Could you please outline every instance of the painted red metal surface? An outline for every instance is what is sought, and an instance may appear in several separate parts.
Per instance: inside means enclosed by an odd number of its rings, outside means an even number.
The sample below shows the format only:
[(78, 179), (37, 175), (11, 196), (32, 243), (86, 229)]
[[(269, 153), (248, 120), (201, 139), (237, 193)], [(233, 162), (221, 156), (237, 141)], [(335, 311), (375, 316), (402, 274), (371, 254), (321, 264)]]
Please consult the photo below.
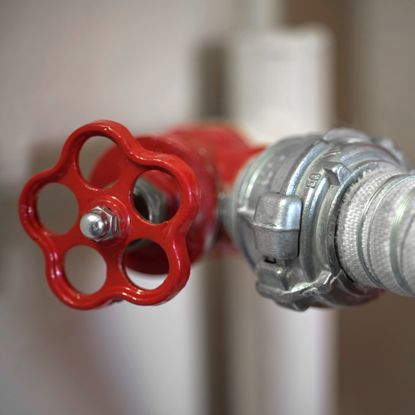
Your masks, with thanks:
[[(41, 247), (45, 255), (47, 276), (50, 287), (63, 302), (74, 308), (87, 309), (122, 300), (142, 305), (158, 304), (170, 299), (182, 289), (188, 279), (191, 264), (214, 246), (229, 246), (229, 241), (219, 224), (218, 215), (218, 198), (233, 182), (238, 172), (248, 159), (261, 148), (251, 148), (237, 131), (227, 125), (194, 125), (178, 128), (160, 136), (148, 136), (135, 139), (125, 127), (112, 121), (97, 121), (79, 128), (66, 141), (59, 161), (53, 168), (36, 175), (28, 182), (22, 192), (19, 203), (21, 221), (26, 231)], [(37, 214), (37, 196), (41, 188), (50, 183), (58, 183), (66, 186), (75, 194), (79, 207), (79, 216), (74, 226), (64, 235), (54, 234), (43, 227)], [(83, 245), (96, 249), (103, 257), (107, 266), (106, 280), (101, 289), (91, 294), (80, 293), (70, 283), (65, 273), (64, 259), (66, 252), (78, 245)], [(171, 208), (177, 209), (172, 218), (160, 224), (152, 224), (141, 217), (134, 207), (132, 192), (137, 178), (147, 171), (146, 179), (166, 194)], [(119, 217), (121, 230), (115, 238), (107, 241), (95, 242), (85, 237), (79, 230), (79, 219), (94, 206), (107, 206)], [(79, 153), (86, 140), (94, 136), (105, 136), (117, 145), (99, 160), (88, 183), (81, 175), (78, 162)], [(167, 273), (167, 277), (161, 285), (153, 289), (145, 289), (132, 283), (126, 274), (125, 267), (151, 274)], [(145, 239), (154, 242), (128, 249), (132, 242)]]
[[(141, 146), (140, 141), (135, 139), (127, 129), (120, 124), (108, 121), (98, 121), (84, 126), (75, 131), (66, 141), (59, 161), (53, 168), (36, 175), (27, 183), (22, 192), (19, 203), (21, 221), (26, 231), (41, 247), (45, 255), (47, 276), (50, 287), (63, 302), (72, 307), (83, 309), (89, 309), (120, 300), (125, 300), (142, 305), (157, 304), (168, 300), (181, 290), (187, 281), (190, 271), (190, 262), (186, 242), (186, 234), (198, 210), (200, 203), (200, 192), (193, 170), (177, 156), (150, 151)], [(169, 221), (159, 224), (152, 224), (142, 219), (132, 205), (132, 189), (139, 175), (150, 169), (156, 169), (172, 175), (176, 180), (180, 194), (180, 205), (175, 215)], [(169, 274), (160, 287), (150, 290), (135, 286), (129, 279), (123, 266), (123, 254), (129, 243), (138, 239), (146, 239), (156, 242), (164, 251), (169, 261)], [(85, 141), (92, 136), (103, 136), (112, 140), (119, 149), (118, 169), (119, 175), (115, 184), (109, 188), (101, 188), (88, 184), (80, 173), (78, 162), (79, 152)], [(59, 183), (68, 187), (75, 194), (79, 208), (79, 216), (77, 222), (67, 233), (60, 235), (51, 233), (42, 226), (37, 213), (37, 195), (41, 188), (49, 183)], [(106, 261), (107, 271), (105, 283), (97, 292), (90, 294), (82, 294), (72, 286), (65, 275), (64, 257), (69, 250), (78, 245), (85, 245), (97, 250)], [(118, 236), (109, 241), (97, 243), (87, 238), (80, 232), (79, 221), (83, 214), (98, 205), (107, 206), (119, 216), (121, 230)]]
[[(251, 147), (237, 130), (226, 124), (195, 124), (176, 128), (160, 136), (146, 137), (138, 137), (142, 146), (150, 150), (163, 153), (176, 155), (186, 162), (195, 173), (200, 191), (202, 203), (187, 235), (187, 244), (190, 260), (194, 262), (213, 248), (215, 252), (227, 252), (233, 248), (229, 239), (218, 219), (218, 200), (221, 194), (224, 194), (233, 183), (237, 174), (250, 157), (251, 157), (264, 147)], [(136, 271), (149, 274), (162, 274), (168, 272), (168, 264), (157, 245), (153, 244), (128, 251), (125, 256), (125, 265)], [(104, 186), (112, 182), (118, 174), (116, 167), (120, 156), (119, 148), (112, 148), (97, 163), (91, 175), (91, 182), (100, 186)], [(158, 188), (162, 187), (165, 192), (171, 195), (176, 193), (174, 182), (160, 183), (156, 172), (150, 179)]]

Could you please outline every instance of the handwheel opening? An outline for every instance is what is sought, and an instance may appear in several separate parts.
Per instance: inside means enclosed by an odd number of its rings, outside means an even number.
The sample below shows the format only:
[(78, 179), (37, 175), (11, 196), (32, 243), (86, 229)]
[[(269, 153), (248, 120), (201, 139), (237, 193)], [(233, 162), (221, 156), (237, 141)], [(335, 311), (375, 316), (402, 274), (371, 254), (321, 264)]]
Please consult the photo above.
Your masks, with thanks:
[(65, 270), (67, 279), (74, 289), (84, 294), (91, 294), (99, 290), (104, 284), (106, 277), (106, 264), (102, 256), (97, 251), (92, 248), (84, 246), (77, 246), (68, 251), (65, 257)]
[(58, 234), (62, 234), (66, 232), (75, 224), (78, 214), (78, 205), (74, 194), (65, 185), (54, 183), (50, 183), (43, 187), (38, 194), (37, 205), (37, 211), (38, 217), (42, 225), (49, 231)]
[(105, 164), (106, 168), (102, 168), (97, 171), (95, 170), (97, 165), (101, 159), (103, 160), (117, 153), (117, 147), (114, 142), (107, 138), (102, 136), (93, 136), (84, 143), (80, 151), (78, 161), (79, 169), (84, 180), (95, 187), (102, 188), (110, 188), (117, 180), (119, 172), (118, 165), (111, 160), (108, 160)]
[(130, 281), (139, 288), (150, 289), (154, 289), (160, 286), (164, 281), (168, 274), (168, 258), (162, 247), (153, 241), (145, 239), (140, 239), (131, 243), (124, 254), (123, 261), (123, 265), (126, 273)]
[(154, 211), (150, 209), (148, 201), (145, 196), (140, 192), (142, 191), (137, 191), (134, 195), (134, 200), (133, 198), (134, 206), (135, 208), (140, 215), (141, 216), (148, 221), (150, 221), (155, 212)]
[(178, 189), (178, 185), (174, 177), (167, 173), (157, 170), (151, 170), (143, 173), (136, 181), (133, 188), (133, 192), (132, 201), (135, 209), (140, 216), (147, 221), (153, 224), (159, 224), (169, 220), (176, 214), (180, 203), (180, 193)]

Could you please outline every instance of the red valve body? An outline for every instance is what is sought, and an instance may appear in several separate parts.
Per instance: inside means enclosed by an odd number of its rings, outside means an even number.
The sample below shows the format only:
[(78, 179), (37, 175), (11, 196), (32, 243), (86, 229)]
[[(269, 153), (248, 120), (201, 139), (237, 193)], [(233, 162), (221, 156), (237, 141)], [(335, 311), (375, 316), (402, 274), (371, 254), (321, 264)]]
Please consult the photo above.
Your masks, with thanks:
[[(145, 136), (137, 138), (144, 148), (154, 151), (176, 155), (186, 162), (194, 171), (199, 185), (201, 196), (201, 204), (187, 235), (187, 245), (191, 262), (195, 261), (211, 248), (223, 250), (230, 247), (230, 241), (218, 222), (218, 204), (220, 195), (230, 187), (239, 171), (249, 158), (263, 148), (249, 147), (248, 143), (237, 130), (227, 125), (205, 124), (196, 124), (177, 128), (162, 135), (154, 136)], [(139, 272), (150, 274), (162, 274), (167, 272), (168, 264), (159, 246), (152, 244), (127, 251), (125, 259), (125, 265)], [(120, 154), (119, 149), (115, 147), (108, 151), (97, 163), (91, 175), (91, 182), (100, 186), (104, 186), (114, 181), (119, 174), (116, 168)], [(173, 180), (162, 183), (165, 176), (155, 171), (151, 177), (151, 181), (169, 195), (175, 204), (177, 193), (177, 187)]]
[[(226, 125), (193, 125), (177, 128), (163, 135), (139, 137), (135, 141), (125, 127), (109, 121), (99, 121), (80, 128), (70, 136), (62, 152), (61, 158), (55, 167), (32, 178), (24, 188), (19, 202), (21, 221), (27, 232), (41, 247), (45, 255), (48, 281), (55, 294), (65, 303), (75, 308), (92, 308), (123, 299), (140, 305), (157, 304), (168, 300), (184, 287), (189, 275), (190, 264), (214, 246), (229, 246), (228, 240), (220, 225), (218, 215), (218, 203), (221, 193), (231, 186), (238, 172), (251, 156), (262, 149), (250, 147), (236, 130)], [(75, 194), (80, 210), (78, 221), (66, 235), (56, 235), (44, 229), (37, 216), (37, 194), (42, 187), (53, 182), (64, 184)], [(100, 252), (107, 264), (106, 282), (98, 292), (86, 295), (72, 287), (65, 275), (64, 258), (67, 251), (77, 245), (87, 245)], [(148, 223), (134, 210), (132, 189), (136, 180), (144, 172), (149, 174), (145, 177), (166, 195), (167, 209), (177, 210), (172, 218), (160, 224)], [(120, 221), (120, 234), (110, 241), (98, 243), (87, 239), (79, 232), (79, 220), (84, 212), (101, 203), (114, 210)], [(103, 155), (94, 168), (89, 185), (79, 174), (78, 154), (87, 138), (100, 135), (110, 138), (117, 145)], [(168, 273), (166, 279), (159, 287), (149, 290), (134, 285), (125, 274), (125, 266), (141, 272), (152, 274)], [(154, 242), (128, 249), (136, 239), (147, 239)]]

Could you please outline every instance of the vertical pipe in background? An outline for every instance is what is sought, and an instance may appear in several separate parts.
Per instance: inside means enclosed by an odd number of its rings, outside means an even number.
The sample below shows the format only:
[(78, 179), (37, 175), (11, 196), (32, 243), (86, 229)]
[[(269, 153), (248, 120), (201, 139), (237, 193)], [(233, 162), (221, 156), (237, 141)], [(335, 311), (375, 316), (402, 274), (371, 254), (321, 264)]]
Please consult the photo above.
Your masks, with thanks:
[[(233, 259), (224, 264), (227, 271), (227, 354), (229, 361), (230, 406), (233, 413), (240, 415), (253, 413), (289, 415), (293, 414), (324, 415), (333, 414), (335, 399), (335, 374), (334, 355), (335, 323), (333, 311), (309, 310), (303, 313), (286, 310), (259, 296), (254, 289), (255, 277), (240, 260)], [(331, 116), (331, 40), (329, 34), (317, 27), (305, 27), (297, 29), (286, 29), (273, 32), (265, 31), (238, 37), (230, 46), (228, 52), (227, 90), (228, 106), (232, 119), (247, 132), (251, 139), (260, 142), (274, 142), (283, 135), (327, 129), (329, 125)]]

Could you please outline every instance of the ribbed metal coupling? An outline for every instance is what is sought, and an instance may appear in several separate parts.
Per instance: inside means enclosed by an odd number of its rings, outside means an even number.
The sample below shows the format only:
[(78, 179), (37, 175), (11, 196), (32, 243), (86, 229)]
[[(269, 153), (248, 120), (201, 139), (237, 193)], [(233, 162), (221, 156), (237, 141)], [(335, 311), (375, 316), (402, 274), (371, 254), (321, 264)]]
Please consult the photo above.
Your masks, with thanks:
[(336, 243), (340, 262), (349, 277), (365, 286), (377, 287), (402, 295), (415, 296), (415, 175), (404, 172), (395, 167), (370, 170), (348, 190), (341, 206), (338, 222)]

